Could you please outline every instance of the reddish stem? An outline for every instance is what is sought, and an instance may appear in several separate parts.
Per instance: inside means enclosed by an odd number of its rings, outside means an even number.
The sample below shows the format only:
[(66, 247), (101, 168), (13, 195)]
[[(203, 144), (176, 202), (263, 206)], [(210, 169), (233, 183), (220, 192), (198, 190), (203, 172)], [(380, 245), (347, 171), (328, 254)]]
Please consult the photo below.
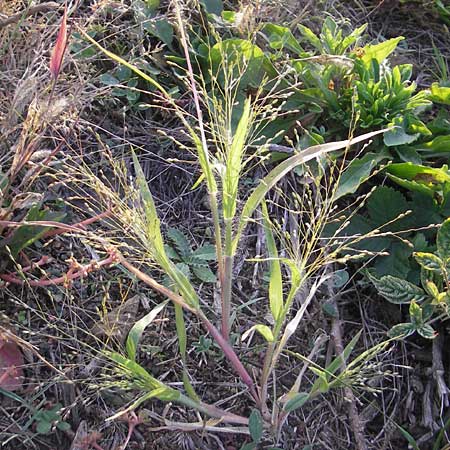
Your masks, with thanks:
[(0, 274), (0, 279), (1, 279), (9, 283), (24, 285), (22, 284), (27, 284), (31, 286), (48, 286), (53, 285), (66, 284), (78, 278), (82, 278), (86, 276), (90, 273), (103, 267), (108, 266), (117, 262), (115, 254), (112, 254), (105, 259), (100, 261), (93, 261), (86, 265), (78, 265), (78, 270), (74, 270), (74, 266), (71, 266), (66, 274), (60, 277), (49, 279), (30, 280), (19, 278), (13, 274)]

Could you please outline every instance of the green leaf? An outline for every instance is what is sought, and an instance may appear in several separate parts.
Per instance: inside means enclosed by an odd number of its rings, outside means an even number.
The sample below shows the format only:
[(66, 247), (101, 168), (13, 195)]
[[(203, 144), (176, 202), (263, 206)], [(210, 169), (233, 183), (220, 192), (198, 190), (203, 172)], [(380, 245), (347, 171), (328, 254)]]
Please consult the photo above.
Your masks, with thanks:
[(260, 324), (257, 324), (253, 326), (242, 335), (242, 341), (245, 341), (249, 334), (254, 330), (261, 334), (267, 342), (272, 342), (274, 341), (274, 337), (272, 331), (268, 326)]
[(128, 335), (126, 343), (126, 349), (128, 358), (134, 361), (136, 358), (138, 344), (147, 326), (151, 324), (153, 321), (166, 305), (168, 302), (168, 300), (154, 307), (148, 314), (147, 314), (133, 325)]
[(309, 399), (310, 398), (310, 394), (305, 392), (300, 392), (302, 393), (296, 393), (292, 398), (288, 400), (284, 406), (283, 410), (288, 413), (289, 413), (297, 409), (302, 407)]
[(185, 235), (182, 232), (175, 228), (170, 227), (167, 231), (167, 237), (173, 242), (176, 247), (179, 254), (182, 258), (192, 255), (192, 250), (189, 242)]
[(208, 283), (215, 283), (217, 280), (216, 275), (212, 272), (210, 268), (206, 266), (194, 266), (193, 265), (192, 270), (196, 277), (203, 282)]
[(415, 252), (413, 255), (416, 260), (420, 266), (428, 270), (436, 272), (441, 273), (444, 267), (443, 261), (437, 256), (431, 253), (419, 252)]
[(263, 200), (261, 204), (267, 250), (270, 258), (269, 262), (270, 266), (269, 297), (270, 310), (275, 321), (278, 321), (283, 311), (283, 285), (280, 261), (278, 257), (278, 252), (272, 230), (272, 225), (269, 217), (266, 203)]
[(112, 86), (120, 84), (120, 81), (110, 73), (103, 73), (99, 78), (100, 82), (105, 85), (110, 86)]
[(411, 322), (416, 328), (420, 327), (423, 323), (423, 319), (422, 308), (414, 301), (410, 302), (409, 311)]
[(205, 9), (207, 13), (214, 14), (220, 17), (223, 10), (223, 4), (222, 0), (201, 0), (201, 3)]
[(56, 428), (59, 429), (61, 431), (67, 431), (71, 429), (71, 425), (68, 422), (62, 421), (58, 422), (57, 421)]
[(431, 93), (430, 98), (433, 102), (438, 103), (447, 104), (445, 105), (450, 105), (450, 87), (442, 86), (435, 82), (436, 83), (432, 83), (431, 88)]
[(252, 438), (255, 443), (259, 443), (261, 440), (263, 433), (263, 420), (261, 414), (257, 409), (253, 409), (250, 415), (249, 420), (249, 428), (250, 434)]
[(217, 74), (217, 78), (222, 87), (226, 87), (225, 78), (230, 76), (234, 79), (239, 81), (239, 85), (236, 91), (242, 91), (250, 86), (256, 88), (260, 86), (266, 76), (273, 77), (277, 75), (275, 70), (263, 51), (259, 47), (248, 40), (232, 38), (217, 42), (210, 50), (210, 56), (212, 73)]
[(434, 197), (436, 192), (442, 192), (445, 186), (450, 184), (450, 175), (448, 171), (448, 167), (445, 165), (440, 168), (435, 168), (409, 163), (390, 164), (385, 170), (390, 178), (392, 180), (401, 186), (414, 191), (420, 192), (431, 197)]
[(364, 183), (370, 176), (372, 171), (380, 162), (389, 158), (388, 153), (383, 151), (376, 153), (367, 153), (362, 158), (354, 158), (339, 178), (338, 186), (335, 193), (334, 198), (336, 200), (346, 195), (354, 193), (362, 183)]
[(394, 338), (402, 338), (407, 337), (413, 334), (416, 330), (415, 326), (413, 324), (409, 323), (402, 323), (396, 325), (389, 330), (388, 335), (389, 337)]
[(148, 20), (144, 22), (144, 29), (162, 41), (165, 45), (171, 46), (173, 39), (174, 33), (172, 25), (168, 21), (164, 19), (160, 19), (156, 20)]
[(42, 421), (37, 422), (36, 431), (39, 434), (48, 434), (51, 430), (52, 426), (52, 422)]
[(425, 291), (419, 287), (405, 280), (388, 275), (383, 276), (379, 279), (376, 278), (367, 271), (367, 275), (369, 279), (374, 285), (380, 295), (390, 302), (396, 304), (404, 304), (409, 303), (412, 301), (420, 302), (428, 297)]
[(263, 178), (248, 198), (244, 205), (241, 215), (237, 231), (233, 241), (233, 249), (236, 250), (241, 234), (253, 213), (262, 201), (267, 193), (288, 173), (296, 167), (309, 161), (333, 151), (344, 149), (352, 145), (369, 139), (376, 135), (384, 132), (384, 130), (374, 132), (365, 134), (350, 140), (341, 141), (318, 145), (310, 147), (295, 155), (283, 161)]
[(383, 137), (384, 143), (388, 147), (404, 145), (409, 144), (415, 141), (420, 137), (420, 133), (409, 134), (406, 128), (405, 121), (401, 118), (395, 118), (392, 124), (396, 127), (386, 132)]
[(288, 27), (285, 27), (271, 23), (269, 23), (264, 25), (262, 31), (268, 38), (270, 47), (274, 49), (279, 50), (286, 48), (294, 52), (300, 56), (307, 56), (306, 52), (303, 49), (293, 35), (291, 31)]
[(201, 260), (204, 261), (214, 261), (217, 259), (216, 254), (216, 249), (214, 245), (209, 244), (201, 246), (194, 251), (193, 251), (191, 256)]
[(223, 214), (225, 220), (231, 220), (234, 216), (236, 211), (238, 187), (242, 168), (243, 168), (243, 161), (246, 139), (250, 131), (251, 107), (251, 100), (247, 98), (244, 104), (244, 108), (230, 146), (226, 154), (226, 166), (223, 179)]
[(394, 422), (394, 423), (407, 441), (411, 447), (412, 450), (420, 450), (416, 440), (414, 439), (412, 435), (400, 426)]
[(372, 59), (374, 59), (380, 64), (395, 50), (399, 42), (405, 38), (401, 36), (373, 45), (368, 45), (363, 48), (364, 54), (361, 59), (367, 67), (368, 67)]
[[(42, 237), (48, 231), (53, 227), (45, 226), (25, 225), (16, 229), (7, 243), (10, 249), (12, 257), (16, 258), (21, 251), (31, 245)], [(27, 221), (54, 221), (59, 222), (65, 217), (65, 213), (53, 212), (45, 209), (41, 210), (39, 203), (30, 208), (24, 220)]]
[(450, 218), (445, 220), (439, 229), (437, 236), (436, 242), (437, 246), (437, 251), (440, 257), (447, 263), (447, 261), (450, 257)]
[(328, 302), (322, 304), (322, 310), (329, 316), (334, 318), (338, 318), (339, 316), (338, 310), (337, 309), (334, 303)]
[(435, 338), (437, 334), (433, 328), (429, 325), (427, 324), (425, 324), (419, 328), (417, 328), (417, 332), (423, 337), (427, 339), (433, 339)]

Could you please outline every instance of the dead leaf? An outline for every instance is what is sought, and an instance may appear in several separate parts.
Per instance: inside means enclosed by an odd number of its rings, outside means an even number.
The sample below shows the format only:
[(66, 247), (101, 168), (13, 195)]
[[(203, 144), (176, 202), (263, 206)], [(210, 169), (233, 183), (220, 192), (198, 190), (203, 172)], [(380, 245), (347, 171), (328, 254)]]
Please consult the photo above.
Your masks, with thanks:
[(99, 321), (92, 326), (91, 332), (95, 337), (100, 338), (105, 337), (114, 339), (123, 344), (131, 328), (135, 322), (140, 302), (140, 295), (135, 295), (120, 305), (109, 312)]
[(0, 336), (0, 387), (8, 391), (12, 391), (20, 389), (23, 383), (24, 375), (23, 371), (24, 359), (19, 347), (15, 342), (7, 340), (4, 337)]

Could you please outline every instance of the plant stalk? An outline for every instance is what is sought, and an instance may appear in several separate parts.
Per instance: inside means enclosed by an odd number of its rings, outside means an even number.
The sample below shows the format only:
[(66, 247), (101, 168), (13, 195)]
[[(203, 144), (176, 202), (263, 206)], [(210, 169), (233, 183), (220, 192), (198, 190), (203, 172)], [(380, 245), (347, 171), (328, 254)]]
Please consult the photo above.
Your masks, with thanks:
[(175, 303), (192, 313), (201, 320), (205, 328), (210, 334), (223, 351), (226, 357), (244, 384), (248, 385), (251, 395), (259, 407), (259, 396), (253, 380), (229, 343), (222, 335), (219, 331), (207, 318), (201, 310), (188, 305), (182, 297), (159, 283), (151, 277), (137, 268), (123, 257), (118, 251), (116, 257), (118, 261), (122, 265), (134, 275), (146, 284), (158, 292), (164, 295)]
[(233, 268), (234, 263), (232, 229), (232, 220), (228, 218), (225, 221), (225, 245), (224, 268), (224, 277), (222, 287), (222, 335), (229, 343), (230, 337), (230, 327), (231, 305), (232, 290)]

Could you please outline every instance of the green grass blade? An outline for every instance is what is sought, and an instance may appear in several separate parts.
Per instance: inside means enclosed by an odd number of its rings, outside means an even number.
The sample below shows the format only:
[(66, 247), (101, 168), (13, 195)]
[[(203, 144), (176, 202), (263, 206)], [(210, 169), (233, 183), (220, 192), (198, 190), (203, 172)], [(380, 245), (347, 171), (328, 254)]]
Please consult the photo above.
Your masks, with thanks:
[(190, 398), (196, 401), (200, 401), (190, 381), (186, 366), (186, 360), (187, 340), (186, 327), (185, 323), (183, 310), (180, 305), (174, 304), (175, 308), (176, 328), (177, 334), (180, 353), (183, 365), (183, 384), (186, 391)]
[(153, 321), (166, 305), (168, 302), (168, 300), (158, 305), (142, 318), (135, 323), (131, 329), (128, 335), (126, 342), (126, 348), (127, 354), (129, 359), (135, 361), (136, 357), (137, 347), (140, 340), (147, 326), (151, 324)]
[(288, 173), (296, 167), (325, 154), (334, 151), (344, 149), (357, 143), (365, 141), (379, 134), (383, 133), (388, 130), (381, 130), (365, 134), (352, 139), (330, 143), (317, 145), (310, 147), (283, 161), (263, 178), (244, 204), (239, 223), (238, 230), (234, 238), (233, 245), (234, 250), (236, 250), (241, 234), (256, 208), (257, 208), (268, 192)]
[(154, 201), (136, 154), (132, 151), (132, 156), (136, 174), (136, 179), (138, 187), (140, 191), (147, 223), (147, 232), (152, 245), (152, 255), (161, 267), (170, 277), (176, 284), (180, 291), (185, 301), (193, 308), (198, 308), (199, 304), (199, 300), (195, 290), (184, 273), (168, 258), (165, 248), (160, 226), (160, 221), (156, 209)]
[(251, 101), (247, 98), (244, 105), (243, 111), (226, 158), (226, 168), (223, 181), (223, 213), (225, 219), (232, 219), (236, 212), (237, 195), (239, 180), (243, 164), (243, 158), (246, 139), (249, 132), (250, 119), (251, 115)]
[(275, 322), (278, 321), (283, 310), (283, 285), (281, 267), (280, 261), (278, 257), (278, 252), (272, 230), (272, 225), (269, 218), (266, 202), (263, 200), (261, 204), (267, 250), (270, 258), (270, 263), (269, 299), (270, 309)]

